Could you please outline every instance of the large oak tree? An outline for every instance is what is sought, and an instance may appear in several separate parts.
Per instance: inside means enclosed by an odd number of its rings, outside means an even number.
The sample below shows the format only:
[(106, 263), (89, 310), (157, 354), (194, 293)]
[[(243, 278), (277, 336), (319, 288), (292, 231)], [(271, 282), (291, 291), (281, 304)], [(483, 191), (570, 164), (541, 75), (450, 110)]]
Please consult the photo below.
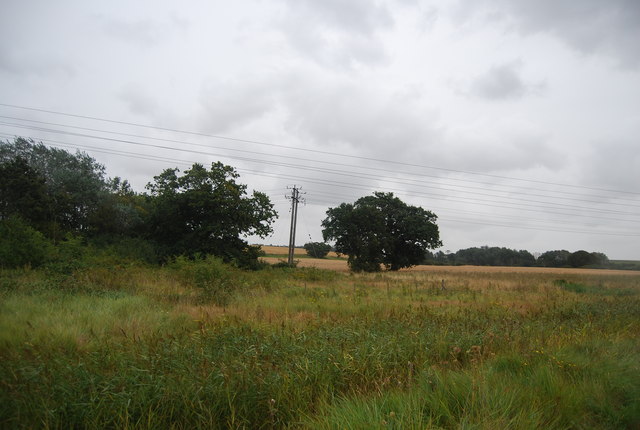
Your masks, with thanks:
[(233, 168), (218, 162), (212, 164), (210, 170), (199, 164), (195, 164), (181, 176), (178, 169), (167, 169), (154, 178), (154, 182), (148, 184), (147, 188), (150, 192), (151, 207), (149, 235), (162, 247), (165, 255), (216, 255), (227, 261), (253, 260), (256, 255), (243, 238), (252, 235), (264, 237), (272, 232), (271, 226), (277, 215), (267, 195), (261, 192), (254, 191), (249, 197), (246, 185), (235, 182), (239, 176)]
[(435, 222), (438, 216), (420, 207), (407, 205), (391, 193), (376, 192), (371, 196), (362, 197), (352, 204), (348, 203), (327, 210), (327, 218), (322, 222), (324, 239), (335, 241), (336, 252), (348, 255), (348, 264), (352, 271), (380, 271), (382, 266), (393, 271), (419, 264), (425, 260), (427, 250), (441, 246), (438, 227)]

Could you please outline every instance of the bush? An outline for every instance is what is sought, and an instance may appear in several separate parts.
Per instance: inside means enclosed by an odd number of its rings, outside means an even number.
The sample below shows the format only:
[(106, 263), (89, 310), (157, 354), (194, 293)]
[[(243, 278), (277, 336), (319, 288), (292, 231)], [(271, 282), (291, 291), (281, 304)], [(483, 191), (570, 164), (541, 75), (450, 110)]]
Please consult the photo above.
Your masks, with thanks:
[(331, 245), (321, 242), (309, 242), (304, 245), (304, 248), (309, 256), (315, 258), (325, 258), (331, 249)]
[(281, 259), (276, 263), (273, 263), (270, 267), (272, 268), (279, 269), (296, 268), (301, 260), (293, 260), (291, 265), (288, 261)]
[(236, 295), (239, 289), (243, 286), (242, 277), (238, 269), (226, 264), (219, 258), (212, 256), (207, 256), (203, 259), (191, 259), (183, 256), (175, 259), (171, 266), (185, 282), (199, 289), (201, 299), (206, 302), (212, 302), (220, 306), (227, 306)]
[(261, 270), (266, 268), (269, 265), (259, 258), (265, 255), (260, 246), (250, 245), (239, 251), (232, 253), (233, 256), (229, 262), (239, 268), (249, 270)]
[(76, 271), (87, 267), (87, 263), (85, 259), (87, 252), (87, 248), (82, 236), (75, 235), (68, 233), (63, 240), (59, 241), (52, 251), (51, 257), (47, 263), (46, 269), (50, 275), (71, 275)]
[(102, 250), (116, 261), (121, 263), (132, 262), (140, 262), (150, 264), (156, 264), (160, 263), (157, 249), (154, 243), (150, 241), (136, 237), (109, 236), (105, 235), (103, 236), (91, 238), (89, 246), (98, 250)]
[(14, 268), (26, 266), (30, 266), (35, 267), (41, 265), (49, 259), (52, 247), (48, 241), (41, 233), (29, 226), (18, 217), (10, 217), (0, 221), (0, 267), (7, 268)]

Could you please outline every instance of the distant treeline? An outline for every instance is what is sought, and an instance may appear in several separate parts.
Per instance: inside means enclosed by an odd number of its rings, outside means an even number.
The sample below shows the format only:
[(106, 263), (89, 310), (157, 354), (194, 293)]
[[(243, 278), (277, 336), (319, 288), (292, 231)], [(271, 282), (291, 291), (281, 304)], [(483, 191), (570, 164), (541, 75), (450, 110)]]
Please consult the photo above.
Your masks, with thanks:
[(560, 250), (548, 251), (540, 255), (537, 259), (527, 250), (517, 250), (500, 247), (492, 247), (485, 246), (462, 249), (454, 253), (445, 253), (441, 251), (429, 254), (424, 264), (439, 265), (468, 265), (491, 266), (518, 266), (529, 267), (533, 266), (546, 267), (584, 267), (605, 268), (610, 266), (609, 258), (603, 253), (580, 250), (572, 253), (566, 250)]

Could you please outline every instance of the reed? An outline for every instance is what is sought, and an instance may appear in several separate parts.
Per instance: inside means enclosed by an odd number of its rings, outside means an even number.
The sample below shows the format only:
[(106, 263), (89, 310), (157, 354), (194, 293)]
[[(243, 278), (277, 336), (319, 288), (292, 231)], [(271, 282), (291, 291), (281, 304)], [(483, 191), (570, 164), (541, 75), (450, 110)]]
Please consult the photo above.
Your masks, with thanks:
[(67, 272), (40, 270), (3, 271), (0, 275), (0, 427), (7, 428), (340, 428), (637, 428), (640, 422), (640, 275), (496, 272), (411, 272), (352, 275), (313, 268), (286, 268), (244, 273), (213, 259), (198, 261), (179, 260), (162, 268), (137, 264), (89, 264)]

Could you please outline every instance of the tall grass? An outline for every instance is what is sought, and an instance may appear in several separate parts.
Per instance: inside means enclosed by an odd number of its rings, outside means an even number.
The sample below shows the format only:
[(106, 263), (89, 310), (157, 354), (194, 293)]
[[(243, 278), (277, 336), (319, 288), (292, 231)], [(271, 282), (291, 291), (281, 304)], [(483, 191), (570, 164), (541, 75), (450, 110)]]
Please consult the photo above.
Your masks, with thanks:
[(469, 428), (634, 428), (640, 425), (640, 276), (555, 275), (458, 273), (348, 275), (314, 269), (273, 269), (256, 272), (240, 272), (216, 260), (192, 261), (180, 259), (162, 268), (134, 265), (90, 264), (56, 276), (45, 270), (4, 271), (0, 280), (0, 426), (7, 428)]

